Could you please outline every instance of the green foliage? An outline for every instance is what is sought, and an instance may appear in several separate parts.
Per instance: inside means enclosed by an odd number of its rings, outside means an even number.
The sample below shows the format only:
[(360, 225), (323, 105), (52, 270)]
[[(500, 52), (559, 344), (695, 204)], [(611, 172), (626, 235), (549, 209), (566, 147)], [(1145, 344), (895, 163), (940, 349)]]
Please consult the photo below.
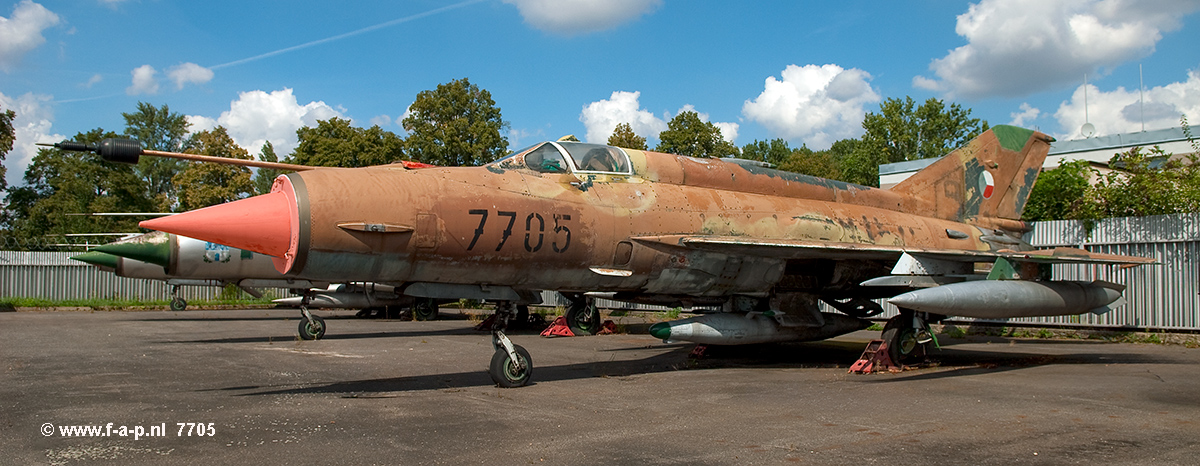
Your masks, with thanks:
[[(4, 110), (0, 107), (0, 162), (4, 161), (9, 151), (13, 149), (15, 138), (15, 129), (12, 123), (16, 116), (12, 110)], [(6, 174), (6, 168), (0, 163), (0, 191), (7, 189)]]
[[(254, 192), (250, 171), (247, 167), (209, 163), (189, 162), (187, 168), (174, 177), (174, 183), (178, 187), (180, 207), (187, 210), (210, 206), (246, 197)], [(247, 151), (236, 144), (222, 126), (215, 129), (198, 133), (192, 138), (194, 142), (187, 152), (211, 156), (251, 160)]]
[[(86, 152), (67, 152), (52, 148), (44, 148), (39, 151), (24, 175), (25, 186), (10, 189), (7, 198), (8, 208), (5, 213), (5, 224), (13, 237), (27, 244), (37, 244), (41, 236), (77, 233), (103, 233), (136, 231), (137, 219), (129, 217), (93, 217), (64, 215), (70, 213), (149, 211), (153, 209), (153, 202), (146, 197), (143, 180), (137, 176), (133, 166), (106, 162), (97, 155)], [(72, 140), (84, 143), (96, 143), (105, 138), (119, 136), (99, 128), (89, 132), (77, 134)]]
[(641, 137), (634, 133), (630, 124), (626, 123), (622, 123), (617, 125), (607, 142), (608, 145), (631, 149), (644, 150), (648, 149), (646, 137)]
[(1097, 204), (1094, 218), (1157, 215), (1190, 212), (1200, 212), (1200, 168), (1195, 154), (1188, 155), (1185, 162), (1155, 146), (1146, 153), (1139, 146), (1114, 156), (1109, 163), (1110, 167), (1121, 170), (1104, 174), (1096, 184), (1091, 187), (1089, 197)]
[[(181, 152), (188, 143), (186, 139), (189, 125), (184, 115), (171, 112), (165, 103), (160, 109), (146, 102), (138, 102), (136, 113), (122, 113), (126, 123), (124, 134), (140, 141), (143, 149), (170, 152)], [(171, 180), (186, 167), (186, 162), (176, 159), (157, 157), (141, 157), (137, 166), (137, 172), (145, 183), (145, 197), (156, 200), (158, 210), (168, 210), (175, 205), (177, 192)]]
[(740, 152), (737, 147), (723, 138), (720, 129), (711, 123), (702, 121), (697, 113), (692, 111), (684, 111), (674, 117), (668, 124), (668, 129), (659, 134), (660, 143), (656, 146), (655, 151), (695, 157), (718, 157), (737, 156)]
[(508, 142), (503, 133), (508, 127), (489, 92), (470, 83), (466, 77), (449, 83), (438, 85), (436, 89), (423, 91), (418, 94), (402, 124), (409, 135), (404, 143), (404, 150), (416, 161), (445, 166), (479, 165), (493, 161), (506, 154)]
[[(284, 172), (280, 170), (263, 168), (259, 168), (253, 179), (256, 194), (264, 194), (269, 193), (275, 178)], [(266, 141), (262, 147), (259, 159), (264, 162), (278, 162), (278, 158), (274, 151), (273, 146), (270, 141)]]
[(842, 176), (838, 163), (829, 151), (813, 151), (805, 146), (792, 151), (787, 158), (779, 165), (779, 169), (792, 172), (800, 173), (830, 179), (838, 179)]
[(319, 121), (316, 127), (302, 127), (297, 130), (298, 145), (287, 162), (302, 165), (344, 167), (360, 167), (393, 163), (404, 159), (403, 141), (394, 133), (383, 130), (378, 126), (365, 129), (351, 126), (349, 120), (334, 117), (328, 120)]
[(741, 158), (767, 162), (777, 167), (783, 164), (788, 158), (792, 156), (792, 150), (785, 140), (777, 138), (769, 141), (761, 141), (757, 140), (742, 147), (741, 152)]
[(963, 108), (957, 104), (947, 105), (939, 99), (931, 98), (918, 107), (910, 96), (903, 99), (890, 98), (881, 103), (879, 113), (869, 113), (864, 117), (863, 128), (867, 131), (851, 153), (843, 159), (842, 172), (847, 181), (870, 186), (878, 186), (878, 165), (918, 159), (943, 156), (989, 129), (987, 122), (970, 117), (971, 110)]
[(1040, 174), (1032, 190), (1028, 201), (1023, 212), (1022, 218), (1027, 221), (1038, 221), (1064, 219), (1093, 218), (1094, 203), (1089, 202), (1090, 179), (1094, 172), (1087, 161), (1081, 160), (1062, 162), (1058, 167)]

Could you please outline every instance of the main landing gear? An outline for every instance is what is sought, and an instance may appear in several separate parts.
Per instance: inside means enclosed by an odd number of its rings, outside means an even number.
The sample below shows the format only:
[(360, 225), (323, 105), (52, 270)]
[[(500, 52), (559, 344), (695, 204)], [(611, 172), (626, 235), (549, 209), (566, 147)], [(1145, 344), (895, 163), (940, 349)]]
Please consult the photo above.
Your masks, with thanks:
[(927, 322), (929, 316), (906, 309), (900, 309), (900, 313), (886, 322), (881, 338), (886, 342), (889, 357), (894, 364), (900, 365), (915, 362), (926, 357), (928, 344), (934, 340)]
[(528, 384), (532, 371), (532, 361), (527, 350), (520, 346), (513, 344), (504, 333), (504, 329), (517, 312), (517, 307), (511, 301), (503, 301), (496, 304), (495, 318), (492, 325), (492, 337), (495, 350), (489, 366), (489, 375), (496, 384), (503, 388), (511, 388), (523, 386)]
[(299, 337), (304, 340), (318, 340), (323, 337), (326, 331), (326, 326), (325, 322), (321, 317), (314, 315), (309, 311), (308, 306), (310, 295), (307, 290), (303, 295), (300, 305), (300, 309), (302, 316), (298, 326)]
[(588, 297), (580, 293), (563, 294), (564, 295), (570, 302), (565, 316), (569, 329), (576, 335), (594, 335), (598, 333), (601, 328), (600, 314), (595, 302), (594, 298)]

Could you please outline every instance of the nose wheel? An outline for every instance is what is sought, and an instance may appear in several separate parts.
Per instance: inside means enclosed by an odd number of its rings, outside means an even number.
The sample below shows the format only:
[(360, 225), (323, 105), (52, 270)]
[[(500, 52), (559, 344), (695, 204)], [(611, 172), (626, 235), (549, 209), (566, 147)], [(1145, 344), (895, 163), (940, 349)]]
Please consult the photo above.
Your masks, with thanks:
[(516, 312), (516, 307), (510, 302), (501, 302), (496, 305), (496, 317), (493, 322), (492, 334), (495, 350), (489, 366), (489, 375), (498, 386), (504, 388), (513, 388), (528, 385), (532, 372), (532, 360), (527, 350), (520, 346), (513, 344), (503, 331)]
[(186, 309), (187, 303), (185, 299), (179, 296), (181, 289), (180, 285), (172, 285), (172, 298), (169, 304), (170, 310), (175, 311), (182, 311)]
[(306, 292), (301, 301), (300, 309), (302, 316), (298, 326), (298, 331), (299, 337), (303, 340), (318, 340), (323, 337), (326, 331), (326, 325), (324, 320), (320, 317), (312, 314), (308, 308), (309, 294)]

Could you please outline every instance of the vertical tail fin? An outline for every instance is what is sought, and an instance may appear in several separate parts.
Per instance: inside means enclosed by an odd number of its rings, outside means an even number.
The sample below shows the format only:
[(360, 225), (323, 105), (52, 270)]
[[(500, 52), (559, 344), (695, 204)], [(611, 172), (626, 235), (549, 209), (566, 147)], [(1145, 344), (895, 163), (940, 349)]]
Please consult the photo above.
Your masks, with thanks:
[(1019, 219), (1048, 152), (1053, 138), (1039, 132), (1012, 126), (994, 127), (890, 189), (899, 194), (923, 201), (932, 209), (925, 214), (940, 218), (968, 223), (984, 219)]

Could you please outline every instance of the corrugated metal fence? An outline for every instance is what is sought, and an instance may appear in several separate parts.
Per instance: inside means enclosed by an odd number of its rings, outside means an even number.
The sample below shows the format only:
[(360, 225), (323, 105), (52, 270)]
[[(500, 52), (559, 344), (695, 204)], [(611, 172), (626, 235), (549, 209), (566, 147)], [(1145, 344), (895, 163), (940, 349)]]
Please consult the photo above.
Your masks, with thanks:
[(1105, 314), (1026, 319), (1020, 321), (1074, 325), (1200, 330), (1200, 213), (1144, 217), (1105, 219), (1092, 226), (1090, 233), (1085, 222), (1075, 221), (1038, 222), (1025, 239), (1037, 247), (1075, 247), (1099, 253), (1118, 254), (1155, 258), (1159, 264), (1127, 268), (1104, 266), (1077, 266), (1057, 265), (1053, 267), (1053, 278), (1064, 280), (1104, 280), (1127, 285), (1124, 295), (1128, 305)]
[[(108, 272), (103, 272), (91, 265), (69, 259), (79, 252), (42, 252), (0, 251), (0, 297), (40, 298), (53, 300), (100, 299), (159, 300), (170, 299), (170, 287), (163, 281), (124, 278)], [(221, 295), (220, 287), (198, 286), (184, 286), (180, 295), (188, 300), (215, 300)], [(278, 297), (288, 296), (284, 290), (272, 290)]]
[[(1107, 219), (1095, 223), (1090, 230), (1082, 221), (1038, 222), (1025, 239), (1037, 247), (1075, 247), (1095, 252), (1152, 257), (1160, 264), (1123, 269), (1109, 266), (1079, 266), (1057, 265), (1053, 267), (1054, 278), (1061, 280), (1105, 280), (1128, 285), (1124, 294), (1128, 305), (1100, 316), (1093, 315), (1016, 319), (1011, 322), (1065, 325), (1193, 330), (1200, 331), (1200, 214)], [(96, 298), (163, 299), (169, 295), (169, 288), (164, 282), (121, 278), (68, 258), (77, 253), (0, 251), (0, 297), (33, 297), (59, 300)], [(219, 287), (184, 287), (185, 299), (214, 299), (220, 295)], [(661, 310), (666, 308), (601, 300), (599, 306), (612, 309)], [(547, 305), (567, 305), (557, 293), (547, 292), (542, 294)], [(885, 304), (885, 316), (894, 315), (895, 308)], [(280, 297), (287, 293), (283, 290), (276, 290)]]

